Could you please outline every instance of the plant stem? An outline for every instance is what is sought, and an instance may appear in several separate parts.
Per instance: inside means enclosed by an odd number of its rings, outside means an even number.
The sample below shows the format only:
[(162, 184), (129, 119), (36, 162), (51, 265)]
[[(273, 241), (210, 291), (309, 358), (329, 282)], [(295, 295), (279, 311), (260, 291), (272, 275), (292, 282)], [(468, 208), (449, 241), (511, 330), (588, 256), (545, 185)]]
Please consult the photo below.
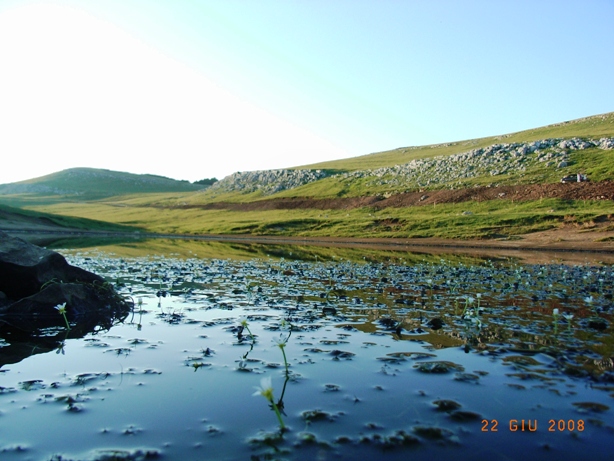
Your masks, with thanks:
[(71, 328), (67, 319), (66, 314), (65, 312), (62, 312), (63, 317), (65, 321), (67, 329), (70, 330)]
[(285, 425), (282, 418), (281, 414), (278, 408), (278, 407), (272, 399), (270, 402), (276, 415), (279, 422), (280, 428), (283, 432), (285, 429)]
[(252, 347), (255, 343), (255, 338), (248, 326), (246, 323), (244, 326), (248, 332), (249, 333), (252, 344)]
[(288, 369), (289, 367), (286, 356), (285, 351), (283, 347), (281, 347), (282, 352), (284, 360), (286, 372), (286, 376), (288, 375), (289, 371)]

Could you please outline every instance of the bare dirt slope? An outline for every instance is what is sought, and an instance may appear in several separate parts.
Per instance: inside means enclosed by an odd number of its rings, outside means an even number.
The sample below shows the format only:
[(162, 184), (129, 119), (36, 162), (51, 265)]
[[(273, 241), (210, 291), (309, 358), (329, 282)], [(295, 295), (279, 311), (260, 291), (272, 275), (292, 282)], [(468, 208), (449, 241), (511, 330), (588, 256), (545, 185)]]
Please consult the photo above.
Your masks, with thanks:
[(367, 206), (377, 208), (418, 206), (448, 203), (459, 203), (469, 201), (482, 201), (502, 199), (517, 201), (536, 200), (547, 198), (557, 198), (567, 200), (614, 200), (614, 182), (610, 181), (593, 183), (589, 182), (487, 187), (478, 187), (466, 189), (428, 191), (397, 194), (386, 197), (378, 196), (318, 199), (305, 197), (291, 198), (274, 198), (244, 203), (216, 202), (203, 205), (185, 205), (185, 207), (193, 207), (207, 209), (224, 209), (236, 211), (253, 211), (283, 209), (353, 209)]

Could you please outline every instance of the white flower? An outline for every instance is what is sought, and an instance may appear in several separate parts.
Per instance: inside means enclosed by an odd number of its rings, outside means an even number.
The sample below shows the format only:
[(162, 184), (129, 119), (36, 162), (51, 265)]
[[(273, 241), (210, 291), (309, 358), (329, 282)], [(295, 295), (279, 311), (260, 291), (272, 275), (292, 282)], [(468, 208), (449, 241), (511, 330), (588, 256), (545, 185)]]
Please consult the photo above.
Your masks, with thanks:
[(563, 314), (563, 316), (566, 320), (570, 321), (574, 316), (574, 315), (570, 313), (567, 313)]
[(271, 377), (267, 376), (262, 378), (260, 382), (260, 387), (256, 387), (257, 391), (253, 395), (255, 396), (260, 395), (266, 398), (269, 402), (273, 402), (274, 398), (273, 395), (273, 391)]
[(559, 310), (560, 309), (556, 308), (554, 309), (553, 310), (553, 316), (557, 317), (559, 314)]
[(64, 302), (64, 303), (56, 305), (54, 308), (61, 314), (64, 315), (66, 312), (66, 302)]
[(589, 304), (593, 302), (593, 298), (592, 296), (588, 296), (584, 298), (584, 301)]
[(272, 341), (275, 345), (281, 349), (282, 349), (286, 346), (287, 342), (287, 338), (284, 338), (283, 335), (279, 335), (281, 336), (277, 339), (273, 338)]
[(240, 324), (244, 327), (247, 327), (248, 325), (248, 321), (246, 316), (243, 316), (239, 317), (239, 319)]

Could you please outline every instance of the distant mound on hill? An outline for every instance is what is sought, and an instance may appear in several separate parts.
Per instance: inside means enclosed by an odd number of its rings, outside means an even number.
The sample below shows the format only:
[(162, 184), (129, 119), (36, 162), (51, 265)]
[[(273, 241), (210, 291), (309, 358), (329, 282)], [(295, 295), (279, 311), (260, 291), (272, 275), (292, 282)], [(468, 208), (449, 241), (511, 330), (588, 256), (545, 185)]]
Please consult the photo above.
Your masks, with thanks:
[(153, 193), (191, 192), (202, 190), (208, 186), (201, 184), (193, 184), (187, 181), (180, 181), (165, 177), (147, 174), (140, 175), (103, 169), (83, 168), (72, 168), (52, 174), (20, 182), (0, 185), (0, 195), (26, 194), (75, 196), (79, 196), (84, 199), (91, 199), (130, 194)]

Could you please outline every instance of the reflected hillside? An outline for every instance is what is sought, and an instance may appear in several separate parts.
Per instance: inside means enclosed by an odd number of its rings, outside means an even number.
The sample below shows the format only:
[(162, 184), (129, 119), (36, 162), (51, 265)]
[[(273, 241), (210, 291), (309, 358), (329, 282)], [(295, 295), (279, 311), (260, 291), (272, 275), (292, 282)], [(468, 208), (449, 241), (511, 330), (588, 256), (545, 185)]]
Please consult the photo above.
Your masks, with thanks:
[(416, 244), (401, 244), (393, 242), (379, 242), (369, 243), (349, 240), (344, 242), (327, 241), (314, 239), (300, 245), (301, 239), (280, 239), (270, 238), (217, 236), (198, 238), (169, 237), (159, 238), (147, 238), (130, 234), (122, 237), (69, 237), (37, 236), (33, 242), (55, 250), (103, 251), (121, 257), (143, 257), (158, 254), (164, 254), (182, 258), (203, 258), (244, 260), (256, 258), (265, 259), (280, 259), (310, 261), (334, 261), (345, 260), (355, 262), (421, 263), (425, 262), (438, 263), (442, 258), (447, 261), (471, 265), (497, 261), (520, 262), (534, 264), (549, 264), (553, 263), (577, 265), (596, 264), (614, 264), (614, 254), (599, 252), (549, 251), (535, 250), (521, 250), (479, 247), (479, 243), (470, 247), (446, 246), (420, 246)]

